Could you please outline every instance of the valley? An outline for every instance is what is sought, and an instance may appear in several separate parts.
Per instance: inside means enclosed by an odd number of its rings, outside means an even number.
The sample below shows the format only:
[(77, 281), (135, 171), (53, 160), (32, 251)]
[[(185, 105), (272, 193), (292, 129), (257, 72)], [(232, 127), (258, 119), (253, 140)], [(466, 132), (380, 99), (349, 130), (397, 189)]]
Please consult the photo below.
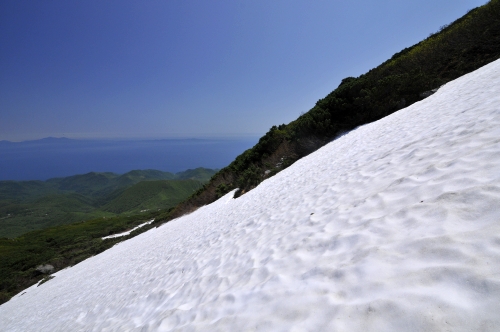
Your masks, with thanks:
[(98, 218), (107, 218), (122, 215), (131, 215), (154, 211), (168, 210), (194, 193), (215, 174), (216, 170), (204, 168), (198, 168), (175, 173), (152, 170), (135, 170), (123, 174), (90, 172), (86, 174), (60, 178), (55, 178), (44, 181), (0, 181), (0, 237), (14, 238), (30, 231)]

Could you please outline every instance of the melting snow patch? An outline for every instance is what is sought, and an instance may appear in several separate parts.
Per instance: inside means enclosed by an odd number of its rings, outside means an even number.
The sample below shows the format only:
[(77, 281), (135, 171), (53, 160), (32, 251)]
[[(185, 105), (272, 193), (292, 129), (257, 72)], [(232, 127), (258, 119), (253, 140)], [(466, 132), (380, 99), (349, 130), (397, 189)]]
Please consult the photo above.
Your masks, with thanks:
[(102, 237), (103, 240), (108, 239), (120, 237), (128, 235), (135, 230), (140, 228), (146, 225), (151, 224), (154, 220), (154, 219), (139, 225), (132, 229), (128, 231), (116, 234), (111, 235), (104, 237)]

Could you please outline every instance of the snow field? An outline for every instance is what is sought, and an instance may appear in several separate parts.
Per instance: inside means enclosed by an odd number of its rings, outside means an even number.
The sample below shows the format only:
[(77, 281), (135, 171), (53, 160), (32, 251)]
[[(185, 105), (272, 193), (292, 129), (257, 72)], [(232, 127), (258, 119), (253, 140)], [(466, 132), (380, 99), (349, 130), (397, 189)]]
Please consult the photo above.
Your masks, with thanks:
[(214, 203), (118, 245), (71, 268), (56, 273), (56, 277), (39, 287), (33, 286), (0, 307), (0, 325), (4, 331), (376, 331), (499, 331), (500, 320), (500, 60), (447, 84), (431, 97), (376, 122), (356, 129), (301, 160), (236, 200), (229, 194)]

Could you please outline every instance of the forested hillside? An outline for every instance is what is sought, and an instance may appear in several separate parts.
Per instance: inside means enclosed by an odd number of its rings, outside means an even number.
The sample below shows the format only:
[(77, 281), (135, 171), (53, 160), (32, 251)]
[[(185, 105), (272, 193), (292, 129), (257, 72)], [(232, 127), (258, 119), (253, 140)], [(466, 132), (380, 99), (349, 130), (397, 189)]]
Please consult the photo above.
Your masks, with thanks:
[(243, 194), (256, 186), (262, 181), (289, 166), (297, 160), (310, 153), (334, 139), (339, 135), (361, 125), (375, 121), (400, 109), (426, 98), (436, 89), (450, 81), (493, 61), (500, 57), (500, 0), (492, 0), (486, 4), (470, 11), (466, 15), (447, 25), (442, 26), (438, 31), (419, 43), (396, 53), (392, 58), (361, 76), (345, 78), (338, 87), (324, 98), (319, 100), (314, 107), (290, 123), (272, 127), (259, 141), (256, 145), (239, 156), (227, 167), (221, 170), (202, 188), (186, 201), (177, 206), (171, 213), (162, 215), (160, 219), (169, 220), (194, 210), (201, 206), (212, 202), (234, 188), (240, 188), (236, 196)]
[(135, 214), (151, 210), (170, 209), (199, 189), (203, 183), (207, 182), (216, 171), (211, 169), (198, 168), (176, 173), (165, 172), (154, 170), (135, 170), (120, 175), (112, 173), (99, 173), (95, 172), (67, 177), (50, 179), (46, 181), (0, 181), (0, 237), (15, 237), (30, 231), (87, 220), (100, 217), (110, 217), (122, 214)]

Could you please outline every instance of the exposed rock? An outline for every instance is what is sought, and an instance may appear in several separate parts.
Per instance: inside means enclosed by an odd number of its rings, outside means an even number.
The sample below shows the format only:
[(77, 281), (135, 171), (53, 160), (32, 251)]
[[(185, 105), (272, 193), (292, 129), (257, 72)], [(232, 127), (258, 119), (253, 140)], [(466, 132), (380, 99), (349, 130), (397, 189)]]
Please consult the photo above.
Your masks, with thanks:
[(420, 93), (419, 96), (422, 98), (426, 98), (438, 91), (439, 88), (436, 88), (434, 89)]
[(49, 273), (53, 271), (54, 269), (54, 267), (53, 266), (49, 264), (44, 264), (46, 265), (41, 265), (37, 266), (36, 270), (42, 273)]

